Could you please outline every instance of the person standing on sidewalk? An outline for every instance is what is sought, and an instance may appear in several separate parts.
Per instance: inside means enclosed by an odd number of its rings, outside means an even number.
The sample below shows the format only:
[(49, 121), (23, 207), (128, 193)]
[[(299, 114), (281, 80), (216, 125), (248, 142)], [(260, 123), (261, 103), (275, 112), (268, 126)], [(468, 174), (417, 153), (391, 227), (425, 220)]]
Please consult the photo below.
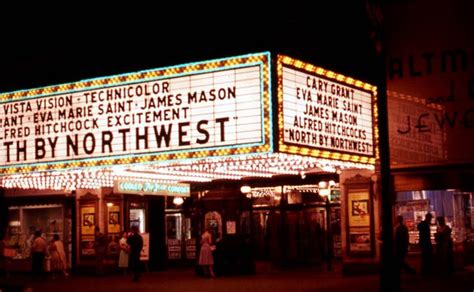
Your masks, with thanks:
[(404, 224), (403, 220), (403, 216), (397, 216), (396, 220), (397, 224), (395, 228), (394, 244), (395, 250), (395, 261), (397, 265), (397, 269), (399, 269), (399, 271), (404, 270), (410, 274), (414, 275), (416, 273), (415, 269), (407, 264), (405, 258), (408, 252), (409, 242), (409, 237), (408, 228)]
[(444, 216), (440, 216), (436, 218), (438, 223), (437, 231), (435, 235), (436, 243), (436, 256), (438, 268), (438, 272), (442, 275), (448, 275), (452, 273), (454, 269), (453, 256), (453, 242), (451, 236), (451, 228), (446, 225)]
[(127, 243), (127, 241), (128, 233), (124, 230), (122, 233), (122, 237), (119, 241), (120, 252), (118, 265), (119, 269), (123, 270), (123, 274), (126, 275), (127, 270), (129, 263), (129, 256), (130, 248)]
[(33, 277), (34, 279), (38, 277), (43, 278), (44, 276), (44, 263), (45, 257), (47, 250), (47, 243), (45, 239), (41, 236), (41, 231), (37, 230), (34, 234), (34, 239), (32, 245), (32, 253), (31, 251), (32, 259), (32, 271)]
[(63, 277), (68, 277), (66, 260), (66, 256), (63, 243), (62, 242), (58, 234), (54, 234), (53, 239), (49, 247), (51, 258), (52, 273), (52, 277), (55, 278), (56, 274), (59, 274), (65, 276)]
[(425, 216), (425, 220), (421, 221), (417, 226), (419, 233), (419, 244), (421, 251), (421, 274), (424, 276), (431, 274), (432, 258), (432, 247), (430, 227), (432, 218), (432, 214), (428, 212)]
[(143, 247), (143, 237), (139, 234), (137, 226), (132, 226), (132, 235), (127, 238), (127, 243), (130, 247), (129, 260), (129, 267), (133, 274), (133, 281), (138, 282), (141, 276), (141, 271), (142, 267), (141, 266), (140, 257), (141, 251)]

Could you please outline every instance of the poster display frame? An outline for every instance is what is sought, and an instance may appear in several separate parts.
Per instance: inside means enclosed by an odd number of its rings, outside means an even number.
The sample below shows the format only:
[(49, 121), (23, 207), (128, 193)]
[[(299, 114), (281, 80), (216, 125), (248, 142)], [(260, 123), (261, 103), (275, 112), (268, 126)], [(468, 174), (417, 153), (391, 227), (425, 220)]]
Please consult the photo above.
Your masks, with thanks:
[(346, 206), (345, 210), (346, 216), (346, 236), (347, 256), (352, 257), (371, 257), (375, 256), (374, 216), (372, 182), (370, 177), (364, 177), (360, 175), (355, 176), (346, 180), (345, 184), (345, 198)]
[[(99, 199), (97, 195), (90, 193), (88, 193), (79, 199), (79, 226), (80, 224), (79, 233), (79, 247), (78, 252), (80, 258), (85, 259), (90, 258), (95, 256), (95, 248), (94, 250), (95, 237), (94, 230), (97, 225), (98, 227), (98, 213), (99, 207), (98, 203)], [(85, 222), (86, 217), (89, 221)]]

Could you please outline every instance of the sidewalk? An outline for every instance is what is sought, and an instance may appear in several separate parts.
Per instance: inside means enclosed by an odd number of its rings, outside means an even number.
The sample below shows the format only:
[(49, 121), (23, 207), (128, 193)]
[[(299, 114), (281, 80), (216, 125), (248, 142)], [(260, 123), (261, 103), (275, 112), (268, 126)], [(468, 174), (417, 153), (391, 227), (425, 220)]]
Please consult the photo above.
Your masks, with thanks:
[[(338, 270), (331, 272), (322, 271), (318, 269), (294, 269), (287, 271), (275, 271), (249, 276), (242, 276), (222, 277), (211, 279), (196, 276), (193, 269), (174, 269), (161, 272), (153, 272), (145, 274), (139, 283), (132, 282), (130, 276), (126, 277), (119, 275), (109, 275), (101, 277), (85, 276), (76, 276), (70, 279), (47, 280), (35, 282), (29, 281), (26, 275), (14, 275), (7, 281), (22, 287), (28, 287), (35, 291), (57, 292), (64, 291), (70, 292), (75, 291), (163, 291), (169, 292), (176, 291), (223, 291), (227, 292), (238, 291), (321, 291), (378, 291), (379, 280), (378, 275), (356, 276), (342, 276)], [(424, 292), (445, 291), (474, 291), (474, 269), (467, 269), (445, 278), (438, 278), (424, 279), (419, 276), (402, 275), (402, 285), (403, 291), (420, 291)], [(14, 290), (0, 288), (1, 292)]]

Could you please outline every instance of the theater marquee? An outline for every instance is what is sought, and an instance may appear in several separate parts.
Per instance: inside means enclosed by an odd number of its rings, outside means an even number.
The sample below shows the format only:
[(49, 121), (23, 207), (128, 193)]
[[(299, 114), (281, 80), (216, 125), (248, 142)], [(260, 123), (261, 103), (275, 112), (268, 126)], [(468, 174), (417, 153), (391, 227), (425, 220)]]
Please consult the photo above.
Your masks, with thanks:
[(270, 118), (271, 114), (269, 54), (264, 53), (198, 63), (84, 81), (75, 83), (4, 94), (0, 95), (0, 171), (6, 173), (100, 165), (112, 165), (222, 155), (267, 152), (271, 150)]
[(285, 56), (278, 56), (278, 81), (279, 119), (279, 149), (283, 152), (305, 154), (320, 157), (367, 163), (375, 163), (375, 158), (378, 153), (376, 142), (376, 117), (375, 112), (376, 90), (374, 86), (353, 79)]

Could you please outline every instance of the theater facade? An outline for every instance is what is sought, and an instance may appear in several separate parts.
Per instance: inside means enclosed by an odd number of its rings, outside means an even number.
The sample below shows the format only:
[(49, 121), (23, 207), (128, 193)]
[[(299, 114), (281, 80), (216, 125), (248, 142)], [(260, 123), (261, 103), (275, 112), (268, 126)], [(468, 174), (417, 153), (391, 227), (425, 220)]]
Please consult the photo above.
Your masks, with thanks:
[[(30, 235), (40, 229), (48, 240), (58, 233), (67, 247), (70, 267), (74, 269), (94, 265), (94, 229), (97, 225), (108, 237), (108, 262), (112, 267), (118, 256), (117, 244), (123, 230), (137, 224), (146, 241), (142, 257), (152, 270), (183, 262), (194, 263), (199, 249), (200, 232), (210, 227), (218, 245), (217, 252), (228, 261), (215, 264), (223, 272), (253, 271), (255, 259), (279, 264), (320, 263), (335, 258), (347, 263), (356, 261), (377, 262), (378, 250), (375, 240), (379, 221), (376, 165), (378, 161), (377, 90), (373, 85), (289, 57), (265, 52), (130, 73), (1, 94), (0, 143), (0, 182), (8, 208), (7, 234), (10, 245), (15, 251), (10, 268), (21, 269), (28, 264)], [(232, 251), (239, 250), (240, 260), (231, 257)]]

